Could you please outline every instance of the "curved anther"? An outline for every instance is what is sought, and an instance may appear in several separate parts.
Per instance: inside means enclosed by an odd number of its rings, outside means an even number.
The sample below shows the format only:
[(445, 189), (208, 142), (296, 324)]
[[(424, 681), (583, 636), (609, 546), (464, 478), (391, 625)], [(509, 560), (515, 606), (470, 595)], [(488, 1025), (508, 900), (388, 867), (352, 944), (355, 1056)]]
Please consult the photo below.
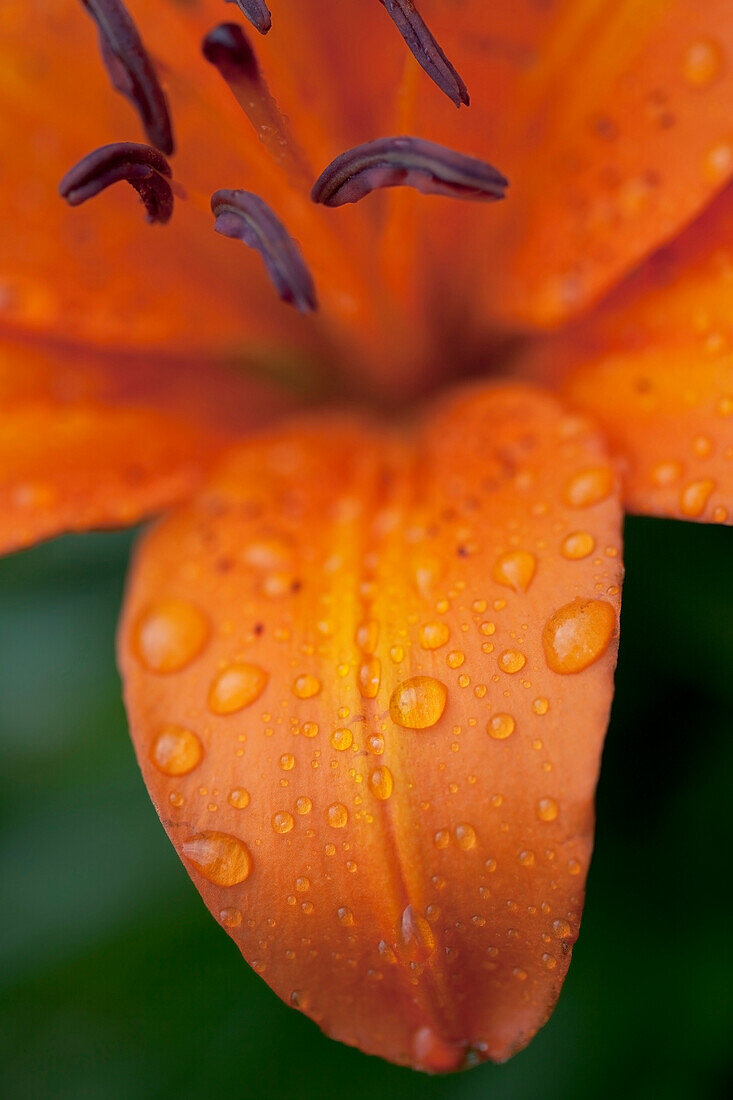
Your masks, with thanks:
[(426, 194), (433, 194), (468, 200), (489, 201), (503, 199), (509, 182), (498, 170), (485, 162), (420, 138), (401, 136), (380, 139), (357, 146), (343, 153), (328, 165), (313, 186), (311, 197), (314, 202), (334, 207), (357, 202), (375, 189), (398, 186), (411, 186)]
[(161, 153), (149, 146), (135, 143), (113, 143), (99, 148), (88, 154), (66, 173), (59, 184), (59, 194), (72, 206), (78, 206), (113, 184), (122, 181), (128, 182), (138, 193), (145, 207), (148, 222), (164, 224), (170, 219), (173, 208), (173, 193), (167, 177), (171, 177), (171, 169), (166, 159)]
[(465, 83), (449, 60), (417, 11), (413, 0), (380, 0), (389, 15), (394, 22), (408, 47), (420, 65), (435, 83), (454, 103), (458, 107), (470, 104), (470, 99)]
[(312, 277), (296, 243), (270, 208), (260, 197), (247, 191), (222, 189), (212, 195), (211, 208), (215, 218), (215, 231), (225, 236), (240, 240), (260, 253), (272, 282), (280, 297), (303, 313), (314, 311), (318, 306)]
[(236, 3), (241, 11), (250, 22), (260, 33), (264, 34), (268, 33), (271, 28), (271, 14), (264, 0), (228, 0), (226, 1)]
[(166, 98), (160, 84), (153, 64), (144, 46), (134, 23), (121, 0), (81, 0), (84, 6), (97, 24), (103, 61), (115, 89), (130, 99), (137, 110), (148, 138), (162, 153), (171, 154), (174, 149), (172, 126)]

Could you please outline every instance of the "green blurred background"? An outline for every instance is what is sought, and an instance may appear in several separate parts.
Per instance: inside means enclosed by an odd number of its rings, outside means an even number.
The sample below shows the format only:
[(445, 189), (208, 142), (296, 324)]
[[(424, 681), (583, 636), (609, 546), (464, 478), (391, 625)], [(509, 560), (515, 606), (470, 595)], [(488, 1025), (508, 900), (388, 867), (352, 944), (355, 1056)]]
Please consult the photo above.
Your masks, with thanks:
[(114, 534), (69, 537), (0, 562), (0, 881), (3, 900), (0, 939), (0, 1096), (5, 1100), (239, 1097), (358, 1100), (397, 1097), (571, 1100), (581, 1098), (723, 1097), (730, 1080), (728, 994), (732, 983), (730, 898), (733, 726), (733, 531), (633, 519), (627, 523), (627, 576), (617, 694), (599, 790), (597, 843), (580, 939), (558, 1010), (529, 1048), (505, 1066), (484, 1066), (450, 1078), (429, 1078), (384, 1064), (329, 1041), (308, 1020), (280, 1003), (242, 961), (234, 945), (209, 916), (160, 827), (141, 781), (126, 731), (113, 652), (115, 622), (133, 536)]

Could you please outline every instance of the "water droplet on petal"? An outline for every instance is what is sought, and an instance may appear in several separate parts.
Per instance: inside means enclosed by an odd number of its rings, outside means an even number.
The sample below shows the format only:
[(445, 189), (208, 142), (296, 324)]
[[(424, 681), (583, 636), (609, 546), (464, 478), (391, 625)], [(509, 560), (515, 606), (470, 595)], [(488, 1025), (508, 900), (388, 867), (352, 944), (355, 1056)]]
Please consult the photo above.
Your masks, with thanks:
[(591, 506), (604, 500), (609, 496), (613, 488), (614, 482), (613, 472), (609, 467), (599, 466), (583, 470), (571, 477), (565, 486), (564, 499), (569, 506), (582, 508)]
[(298, 698), (303, 699), (312, 698), (320, 692), (322, 684), (315, 676), (308, 674), (304, 674), (297, 677), (293, 684), (292, 691)]
[(327, 809), (325, 813), (325, 818), (328, 825), (333, 828), (343, 828), (347, 825), (348, 819), (348, 812), (346, 807), (340, 803), (333, 803)]
[(549, 701), (545, 698), (540, 697), (534, 700), (532, 704), (532, 709), (536, 714), (541, 716), (547, 714), (549, 707)]
[(355, 923), (354, 913), (347, 907), (340, 907), (337, 911), (337, 916), (340, 924), (345, 927), (352, 927)]
[(183, 843), (182, 850), (184, 855), (206, 879), (219, 886), (234, 886), (246, 880), (251, 872), (251, 857), (248, 849), (242, 841), (232, 835), (213, 831), (208, 831), (193, 836)]
[(564, 557), (569, 560), (580, 560), (589, 556), (593, 551), (595, 547), (595, 539), (587, 532), (582, 531), (569, 534), (564, 540), (561, 547), (561, 552)]
[(447, 625), (442, 622), (430, 622), (423, 625), (420, 629), (419, 635), (422, 648), (428, 650), (434, 650), (439, 648), (446, 644), (450, 637), (450, 631)]
[(311, 739), (317, 736), (319, 729), (318, 724), (313, 722), (304, 722), (300, 730), (303, 736)]
[(208, 640), (210, 631), (208, 620), (196, 607), (186, 601), (175, 599), (164, 599), (150, 606), (137, 621), (133, 636), (133, 647), (141, 663), (150, 671), (163, 674), (175, 672), (185, 667), (201, 652)]
[(542, 637), (545, 656), (549, 668), (556, 673), (569, 674), (577, 673), (587, 668), (600, 658), (608, 647), (616, 626), (616, 615), (613, 607), (605, 601), (578, 598), (557, 610), (548, 620), (544, 628)]
[(537, 804), (537, 815), (542, 822), (552, 822), (557, 818), (559, 811), (558, 803), (552, 798), (546, 797), (539, 800)]
[(281, 835), (289, 833), (293, 828), (295, 823), (292, 815), (286, 811), (279, 811), (274, 814), (272, 818), (272, 827), (275, 832)]
[(445, 849), (450, 843), (451, 838), (448, 829), (441, 829), (436, 832), (434, 836), (434, 843), (436, 848), (441, 849)]
[(295, 806), (296, 812), (300, 815), (308, 814), (312, 809), (312, 801), (306, 796), (301, 796), (297, 798)]
[(477, 837), (475, 829), (469, 824), (463, 823), (456, 826), (455, 831), (455, 837), (456, 843), (460, 849), (467, 851), (476, 847), (477, 841)]
[(683, 515), (690, 518), (696, 518), (702, 515), (709, 499), (716, 486), (715, 482), (709, 479), (705, 479), (687, 484), (680, 493), (679, 507)]
[(380, 625), (377, 620), (371, 619), (360, 624), (357, 629), (355, 636), (356, 644), (362, 649), (364, 653), (370, 655), (375, 652), (378, 641), (380, 629)]
[(408, 905), (403, 911), (400, 926), (400, 936), (403, 944), (408, 950), (408, 955), (415, 960), (425, 960), (432, 954), (435, 948), (435, 937), (428, 921), (418, 913), (412, 905)]
[(508, 650), (499, 655), (498, 664), (502, 671), (508, 674), (514, 674), (520, 671), (526, 663), (526, 658), (520, 651)]
[(561, 919), (556, 919), (552, 925), (554, 934), (557, 939), (566, 939), (571, 937), (572, 933), (571, 927), (567, 920)]
[(372, 771), (369, 777), (369, 785), (370, 789), (377, 799), (385, 801), (390, 798), (393, 790), (394, 783), (392, 774), (389, 768), (385, 766), (379, 766)]
[(222, 670), (215, 678), (211, 685), (208, 696), (208, 707), (214, 714), (223, 715), (234, 713), (252, 704), (262, 695), (268, 682), (268, 674), (258, 666), (246, 663), (236, 663)]
[(511, 715), (504, 713), (499, 713), (488, 720), (487, 727), (487, 731), (492, 738), (499, 740), (507, 739), (515, 731), (515, 720)]
[(683, 61), (682, 72), (684, 79), (689, 86), (700, 89), (705, 88), (712, 84), (719, 75), (723, 66), (723, 55), (720, 45), (712, 39), (699, 39), (690, 44), (685, 54)]
[(381, 663), (379, 658), (372, 657), (361, 664), (358, 674), (358, 685), (360, 693), (364, 698), (373, 699), (377, 697), (379, 690), (381, 679)]
[(523, 592), (527, 590), (534, 576), (536, 568), (536, 559), (533, 554), (525, 550), (518, 549), (505, 552), (499, 556), (495, 563), (493, 571), (493, 577), (498, 583), (511, 588), (517, 592)]
[(390, 701), (390, 714), (393, 721), (399, 726), (409, 729), (425, 729), (433, 726), (441, 719), (447, 700), (447, 689), (443, 683), (429, 676), (417, 676), (403, 682), (395, 688)]
[(236, 927), (240, 925), (242, 921), (242, 913), (238, 908), (226, 907), (220, 911), (220, 919), (221, 923), (230, 928)]
[(344, 751), (350, 748), (353, 743), (353, 734), (350, 728), (338, 728), (333, 731), (330, 741), (331, 740), (332, 747), (338, 751)]
[(199, 739), (192, 731), (178, 725), (169, 725), (164, 728), (155, 739), (150, 748), (150, 759), (160, 772), (169, 776), (181, 776), (187, 774), (196, 768), (203, 756), (203, 748)]
[(464, 653), (457, 651), (451, 651), (446, 658), (446, 662), (451, 669), (457, 669), (464, 663), (465, 659)]
[(432, 1073), (446, 1073), (451, 1072), (459, 1068), (464, 1060), (464, 1049), (456, 1045), (443, 1040), (431, 1027), (426, 1026), (420, 1028), (414, 1033), (412, 1041), (412, 1057), (414, 1064)]
[(250, 804), (250, 794), (246, 789), (236, 788), (231, 790), (228, 796), (228, 801), (231, 806), (238, 809), (244, 809)]

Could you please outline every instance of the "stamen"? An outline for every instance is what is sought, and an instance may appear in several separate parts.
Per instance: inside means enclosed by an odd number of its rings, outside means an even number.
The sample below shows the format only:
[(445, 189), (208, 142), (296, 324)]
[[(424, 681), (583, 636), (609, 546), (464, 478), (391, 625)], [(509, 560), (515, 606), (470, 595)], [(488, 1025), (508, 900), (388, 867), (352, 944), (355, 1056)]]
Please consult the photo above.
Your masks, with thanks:
[(136, 107), (149, 141), (165, 154), (171, 154), (174, 149), (172, 126), (166, 98), (158, 80), (153, 64), (143, 44), (134, 22), (120, 0), (81, 0), (84, 6), (97, 24), (103, 61), (115, 90), (126, 96)]
[(234, 2), (254, 27), (262, 34), (268, 33), (271, 28), (271, 14), (263, 0), (226, 0), (226, 2)]
[(286, 170), (298, 186), (302, 186), (313, 177), (304, 155), (294, 142), (287, 121), (281, 113), (275, 100), (270, 93), (249, 40), (238, 23), (221, 23), (207, 33), (202, 42), (202, 51), (205, 58), (217, 68), (251, 123), (261, 141), (277, 164)]
[(417, 11), (413, 0), (380, 0), (387, 12), (394, 22), (408, 47), (420, 65), (436, 84), (454, 103), (458, 107), (470, 104), (470, 98), (465, 84), (449, 60)]
[(266, 203), (255, 194), (242, 190), (223, 190), (213, 193), (210, 206), (215, 217), (215, 231), (227, 237), (240, 240), (260, 253), (272, 282), (280, 297), (304, 313), (314, 311), (317, 307), (315, 288), (311, 275), (296, 243)]
[(166, 159), (161, 153), (149, 146), (135, 143), (113, 143), (96, 149), (81, 160), (65, 174), (59, 185), (59, 194), (72, 206), (78, 206), (118, 181), (126, 181), (137, 191), (146, 209), (147, 219), (150, 223), (164, 224), (170, 219), (173, 208), (173, 192), (167, 178), (171, 176), (171, 169)]
[(499, 171), (485, 162), (420, 138), (402, 136), (376, 140), (353, 148), (338, 156), (323, 172), (312, 188), (311, 197), (314, 202), (334, 207), (357, 202), (375, 189), (398, 186), (411, 186), (423, 193), (440, 195), (467, 200), (489, 201), (503, 199), (509, 182)]

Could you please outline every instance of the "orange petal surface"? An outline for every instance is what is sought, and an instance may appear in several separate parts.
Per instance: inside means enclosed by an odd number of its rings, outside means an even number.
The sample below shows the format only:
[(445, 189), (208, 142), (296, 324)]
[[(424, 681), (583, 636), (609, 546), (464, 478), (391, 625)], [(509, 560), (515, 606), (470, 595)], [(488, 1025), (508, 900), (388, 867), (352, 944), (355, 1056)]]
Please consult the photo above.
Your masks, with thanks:
[(729, 106), (733, 92), (733, 27), (728, 0), (658, 0), (640, 3), (636, 0), (559, 0), (548, 30), (513, 93), (514, 145), (501, 166), (513, 182), (512, 203), (504, 212), (506, 232), (502, 242), (489, 248), (493, 291), (500, 315), (523, 323), (552, 323), (581, 310), (642, 259), (691, 220), (732, 175), (733, 146)]
[(524, 1045), (549, 1015), (566, 972), (578, 927), (592, 842), (594, 790), (611, 695), (619, 610), (620, 514), (612, 470), (599, 439), (580, 417), (565, 415), (556, 400), (528, 386), (468, 389), (412, 428), (383, 434), (360, 422), (324, 417), (296, 423), (236, 448), (195, 501), (166, 519), (146, 536), (136, 557), (119, 634), (119, 653), (131, 726), (141, 768), (162, 822), (212, 913), (275, 992), (341, 1040), (395, 1061), (434, 1071), (453, 1070), (472, 1058), (502, 1060)]
[(212, 364), (93, 355), (88, 350), (0, 339), (0, 552), (8, 552), (62, 532), (126, 525), (181, 500), (199, 483), (216, 455), (234, 434), (263, 421), (285, 402), (279, 391)]
[(653, 257), (595, 313), (561, 337), (541, 343), (531, 352), (527, 365), (533, 376), (556, 381), (570, 402), (594, 416), (603, 426), (623, 462), (625, 500), (630, 511), (724, 524), (733, 522), (733, 332), (730, 309), (733, 274), (733, 192), (730, 188), (673, 244)]

